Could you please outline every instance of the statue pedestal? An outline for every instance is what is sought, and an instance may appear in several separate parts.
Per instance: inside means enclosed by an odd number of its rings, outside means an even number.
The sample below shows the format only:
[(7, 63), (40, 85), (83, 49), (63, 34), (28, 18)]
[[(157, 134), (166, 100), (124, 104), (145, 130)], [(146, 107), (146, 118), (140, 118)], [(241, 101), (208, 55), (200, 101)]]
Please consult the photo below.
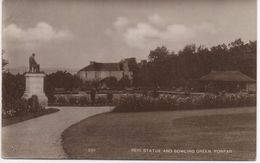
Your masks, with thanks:
[(48, 104), (48, 99), (45, 94), (44, 91), (44, 80), (45, 74), (43, 73), (27, 73), (25, 74), (26, 86), (25, 91), (23, 96), (21, 97), (27, 100), (33, 96), (31, 95), (36, 95), (38, 98), (41, 108), (45, 108)]

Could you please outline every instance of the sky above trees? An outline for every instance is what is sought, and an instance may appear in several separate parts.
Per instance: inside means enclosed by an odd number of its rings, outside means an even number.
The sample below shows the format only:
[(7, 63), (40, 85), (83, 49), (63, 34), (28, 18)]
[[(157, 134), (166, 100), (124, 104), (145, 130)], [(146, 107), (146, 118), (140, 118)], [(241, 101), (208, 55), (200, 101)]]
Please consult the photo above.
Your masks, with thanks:
[(72, 1), (66, 0), (6, 0), (3, 4), (3, 47), (7, 56), (9, 63), (8, 67), (16, 67), (28, 65), (28, 58), (32, 53), (36, 53), (36, 58), (42, 67), (81, 68), (89, 64), (89, 61), (106, 62), (116, 62), (127, 57), (136, 57), (137, 60), (146, 59), (150, 51), (154, 49), (158, 46), (165, 46), (169, 49), (177, 52), (182, 49), (188, 44), (204, 45), (208, 47), (223, 43), (228, 43), (240, 37), (245, 42), (256, 40), (256, 0), (222, 0), (218, 1), (212, 0), (177, 0), (173, 1), (167, 0), (158, 1), (152, 0), (126, 0), (122, 1), (116, 0), (89, 0), (85, 1), (81, 0), (76, 0)]

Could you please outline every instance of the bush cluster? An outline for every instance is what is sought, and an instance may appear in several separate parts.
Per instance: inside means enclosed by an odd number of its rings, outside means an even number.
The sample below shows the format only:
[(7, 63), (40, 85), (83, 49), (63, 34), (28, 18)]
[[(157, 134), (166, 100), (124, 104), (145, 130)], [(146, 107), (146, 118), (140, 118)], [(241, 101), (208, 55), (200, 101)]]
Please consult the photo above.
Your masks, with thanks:
[(137, 97), (135, 96), (125, 97), (120, 100), (118, 104), (113, 111), (118, 112), (133, 112), (146, 111), (169, 110), (191, 109), (195, 109), (218, 108), (229, 107), (252, 106), (256, 105), (256, 94), (237, 93), (237, 94), (230, 93), (228, 94), (222, 94), (216, 95), (212, 94), (208, 94), (193, 96), (185, 96), (171, 95), (155, 98), (147, 96)]
[(2, 115), (3, 118), (8, 118), (22, 115), (27, 113), (31, 113), (40, 111), (42, 109), (38, 100), (38, 97), (35, 95), (32, 96), (32, 97), (27, 100), (22, 98), (20, 99), (18, 99), (10, 103), (5, 103), (3, 104)]

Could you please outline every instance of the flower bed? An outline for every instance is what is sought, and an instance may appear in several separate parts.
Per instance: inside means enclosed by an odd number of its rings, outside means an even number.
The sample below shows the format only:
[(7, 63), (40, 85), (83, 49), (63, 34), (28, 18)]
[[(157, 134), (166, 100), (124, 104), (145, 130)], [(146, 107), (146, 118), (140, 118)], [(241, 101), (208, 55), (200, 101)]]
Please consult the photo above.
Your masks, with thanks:
[(21, 116), (28, 113), (35, 113), (43, 110), (45, 109), (41, 107), (39, 101), (38, 102), (38, 97), (35, 95), (32, 96), (32, 97), (27, 100), (25, 99), (14, 99), (11, 101), (3, 101), (2, 110), (2, 118), (7, 118)]
[(148, 97), (140, 97), (132, 96), (126, 97), (121, 99), (118, 104), (113, 111), (118, 112), (132, 112), (145, 111), (168, 110), (191, 109), (195, 109), (216, 108), (231, 107), (252, 106), (256, 106), (256, 94), (236, 93), (238, 94), (221, 94), (219, 95), (209, 94), (194, 96), (184, 96), (172, 95), (161, 97), (155, 98), (147, 96)]
[(53, 108), (47, 108), (49, 109), (44, 109), (37, 112), (29, 112), (22, 114), (18, 115), (20, 116), (15, 116), (3, 117), (2, 120), (2, 126), (6, 126), (17, 123), (27, 120), (31, 119), (45, 115), (57, 112), (59, 111), (59, 109)]
[(118, 104), (118, 100), (117, 98), (113, 98), (113, 94), (96, 94), (93, 100), (90, 95), (91, 94), (84, 94), (80, 95), (78, 94), (76, 95), (55, 95), (54, 98), (54, 103), (52, 103), (49, 105), (56, 106), (97, 106), (112, 105), (116, 105), (117, 102)]
[(130, 97), (134, 96), (136, 97), (140, 97), (144, 95), (140, 94), (137, 94), (139, 93), (133, 94), (126, 94), (118, 93), (106, 92), (108, 93), (103, 93), (95, 94), (95, 95), (94, 99), (91, 98), (91, 94), (90, 93), (78, 94), (60, 94), (54, 95), (54, 99), (52, 104), (51, 102), (50, 105), (55, 106), (109, 106), (113, 105), (113, 106), (117, 105), (122, 98)]

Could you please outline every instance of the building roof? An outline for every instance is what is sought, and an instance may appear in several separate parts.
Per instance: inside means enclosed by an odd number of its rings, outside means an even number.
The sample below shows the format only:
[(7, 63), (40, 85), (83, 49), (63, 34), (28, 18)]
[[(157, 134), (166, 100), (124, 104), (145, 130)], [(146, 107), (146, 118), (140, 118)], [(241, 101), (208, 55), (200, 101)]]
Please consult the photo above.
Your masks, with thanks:
[(207, 75), (203, 76), (199, 79), (202, 81), (220, 81), (237, 82), (255, 82), (255, 80), (244, 74), (239, 71), (212, 71)]
[(80, 70), (81, 71), (122, 71), (122, 69), (120, 63), (104, 63), (92, 62), (91, 64), (87, 66)]

